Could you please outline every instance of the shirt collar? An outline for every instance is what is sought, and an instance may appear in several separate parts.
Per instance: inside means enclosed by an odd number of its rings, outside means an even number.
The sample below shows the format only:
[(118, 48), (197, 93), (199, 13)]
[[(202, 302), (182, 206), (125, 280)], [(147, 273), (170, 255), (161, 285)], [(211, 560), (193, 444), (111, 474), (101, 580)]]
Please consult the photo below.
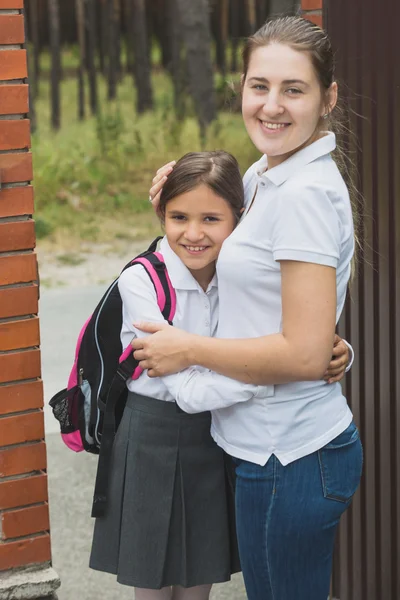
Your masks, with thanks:
[[(174, 289), (187, 290), (201, 290), (201, 287), (181, 260), (173, 251), (169, 245), (169, 244), (165, 235), (160, 244), (160, 252), (163, 256), (172, 285)], [(217, 287), (217, 277), (215, 273), (208, 287), (207, 291), (213, 287)]]
[(285, 182), (296, 171), (304, 167), (315, 160), (333, 151), (336, 147), (336, 138), (334, 132), (322, 132), (325, 134), (316, 141), (295, 153), (281, 164), (266, 171), (268, 165), (267, 158), (265, 155), (258, 161), (256, 171), (258, 176), (268, 178), (274, 185), (279, 186)]

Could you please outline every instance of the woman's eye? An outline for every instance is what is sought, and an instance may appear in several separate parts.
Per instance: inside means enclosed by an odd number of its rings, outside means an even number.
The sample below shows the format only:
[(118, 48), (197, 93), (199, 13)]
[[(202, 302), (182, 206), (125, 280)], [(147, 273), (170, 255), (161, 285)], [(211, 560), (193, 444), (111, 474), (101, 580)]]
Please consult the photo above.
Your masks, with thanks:
[(291, 94), (289, 95), (294, 95), (301, 94), (302, 92), (302, 91), (296, 88), (289, 88), (288, 90), (287, 88), (287, 93)]
[(254, 89), (258, 91), (263, 91), (267, 90), (267, 87), (265, 85), (259, 84), (257, 84), (253, 86)]

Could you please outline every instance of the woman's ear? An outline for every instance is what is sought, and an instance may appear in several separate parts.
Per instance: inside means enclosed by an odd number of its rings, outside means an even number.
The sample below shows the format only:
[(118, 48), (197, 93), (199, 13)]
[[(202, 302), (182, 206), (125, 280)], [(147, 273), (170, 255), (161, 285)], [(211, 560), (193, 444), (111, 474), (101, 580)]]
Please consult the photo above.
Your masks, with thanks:
[(338, 87), (337, 82), (333, 82), (327, 92), (326, 112), (331, 113), (334, 109), (337, 103), (338, 97)]

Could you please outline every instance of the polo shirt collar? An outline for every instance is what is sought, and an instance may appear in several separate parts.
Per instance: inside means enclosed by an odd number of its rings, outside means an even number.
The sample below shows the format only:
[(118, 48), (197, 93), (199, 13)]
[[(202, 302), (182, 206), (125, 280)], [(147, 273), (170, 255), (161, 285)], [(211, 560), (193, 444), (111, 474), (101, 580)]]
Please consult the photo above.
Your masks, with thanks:
[[(165, 235), (160, 244), (160, 252), (163, 256), (172, 285), (176, 290), (198, 290), (202, 288), (200, 286), (188, 269), (177, 255), (173, 251), (169, 245), (169, 244)], [(215, 273), (214, 276), (209, 285), (208, 290), (213, 287), (217, 287), (217, 277)]]
[(317, 159), (332, 152), (336, 147), (336, 138), (334, 132), (324, 132), (323, 136), (308, 146), (295, 153), (281, 164), (266, 171), (268, 165), (267, 158), (265, 155), (257, 162), (257, 176), (269, 179), (274, 185), (279, 186), (282, 184), (297, 171)]

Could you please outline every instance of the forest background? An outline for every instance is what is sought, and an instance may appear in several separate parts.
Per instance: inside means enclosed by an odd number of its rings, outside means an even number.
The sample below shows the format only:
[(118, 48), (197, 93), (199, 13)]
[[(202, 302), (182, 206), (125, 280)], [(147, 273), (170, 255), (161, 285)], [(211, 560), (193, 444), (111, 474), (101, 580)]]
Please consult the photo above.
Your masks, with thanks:
[(73, 249), (78, 253), (63, 253), (66, 264), (80, 263), (79, 248), (86, 244), (113, 243), (146, 240), (159, 232), (159, 225), (148, 201), (148, 192), (155, 170), (169, 160), (177, 159), (188, 151), (224, 149), (236, 156), (243, 172), (258, 156), (245, 131), (240, 113), (240, 84), (241, 50), (244, 38), (252, 33), (271, 15), (296, 13), (299, 3), (293, 0), (75, 0), (69, 3), (58, 0), (26, 0), (31, 114), (36, 206), (36, 231), (40, 246)]

